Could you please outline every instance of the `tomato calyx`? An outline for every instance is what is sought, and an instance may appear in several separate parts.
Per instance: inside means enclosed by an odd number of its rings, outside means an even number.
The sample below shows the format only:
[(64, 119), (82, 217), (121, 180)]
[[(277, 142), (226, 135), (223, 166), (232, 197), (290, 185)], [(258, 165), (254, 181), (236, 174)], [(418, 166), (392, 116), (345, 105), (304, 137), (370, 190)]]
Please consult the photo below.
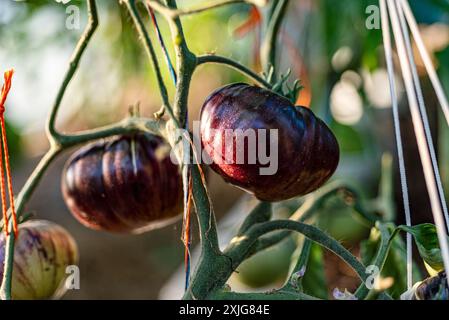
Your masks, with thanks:
[[(294, 105), (298, 99), (300, 92), (303, 88), (299, 79), (294, 80), (292, 86), (287, 83), (291, 74), (291, 69), (288, 69), (285, 73), (280, 75), (280, 79), (274, 83), (271, 89), (273, 92), (278, 94), (288, 99)], [(269, 73), (266, 77), (267, 81), (271, 82), (273, 75), (273, 69), (271, 68)]]

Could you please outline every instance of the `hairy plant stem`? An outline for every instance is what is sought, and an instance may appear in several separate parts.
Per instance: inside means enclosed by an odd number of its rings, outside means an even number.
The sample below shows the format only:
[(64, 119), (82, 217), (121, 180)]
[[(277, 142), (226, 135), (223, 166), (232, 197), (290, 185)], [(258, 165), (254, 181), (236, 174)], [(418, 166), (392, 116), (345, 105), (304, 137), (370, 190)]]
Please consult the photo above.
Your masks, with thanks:
[(319, 300), (321, 299), (303, 293), (290, 290), (281, 289), (267, 292), (249, 293), (228, 292), (224, 291), (219, 291), (212, 294), (209, 298), (219, 300)]
[(206, 54), (208, 55), (197, 56), (198, 66), (207, 63), (214, 63), (227, 65), (240, 72), (256, 82), (258, 84), (270, 90), (272, 86), (264, 79), (248, 68), (241, 64), (231, 59), (217, 55), (211, 54)]
[[(363, 281), (367, 278), (363, 264), (359, 261), (345, 248), (337, 241), (329, 236), (318, 228), (314, 226), (291, 220), (276, 220), (258, 224), (257, 224), (248, 230), (245, 235), (235, 239), (233, 243), (224, 253), (234, 261), (241, 261), (246, 255), (258, 238), (265, 234), (279, 230), (289, 230), (301, 233), (302, 234), (311, 240), (323, 246), (342, 258), (357, 274)], [(235, 269), (238, 266), (234, 265)]]
[[(382, 270), (388, 255), (389, 249), (391, 245), (393, 239), (396, 234), (396, 231), (391, 234), (388, 230), (387, 226), (383, 223), (378, 223), (377, 228), (379, 229), (380, 233), (381, 240), (379, 246), (376, 256), (371, 264), (379, 268), (379, 270)], [(363, 282), (358, 288), (355, 293), (355, 294), (359, 299), (363, 299), (367, 297), (371, 291)]]
[(286, 280), (284, 284), (283, 289), (288, 290), (288, 289), (302, 292), (302, 281), (303, 277), (302, 275), (295, 279), (294, 278), (295, 273), (300, 272), (307, 272), (306, 267), (309, 260), (313, 242), (310, 239), (306, 238), (303, 243), (300, 253), (297, 260), (295, 264), (291, 269), (289, 275)]
[[(184, 34), (180, 18), (175, 16), (168, 20), (169, 26), (171, 31), (172, 39), (177, 58), (177, 73), (179, 77), (179, 80), (177, 84), (174, 102), (174, 110), (176, 118), (179, 119), (181, 128), (186, 128), (188, 109), (188, 96), (190, 89), (190, 82), (194, 71), (197, 65), (197, 60), (195, 55), (189, 50)], [(177, 9), (176, 0), (166, 0), (167, 5), (172, 11)]]
[(146, 118), (128, 117), (121, 121), (113, 124), (89, 130), (82, 131), (71, 134), (59, 134), (56, 140), (59, 146), (64, 149), (86, 143), (91, 141), (109, 137), (116, 135), (127, 134), (138, 132), (146, 132), (157, 135), (164, 135), (166, 122), (161, 119), (155, 120)]

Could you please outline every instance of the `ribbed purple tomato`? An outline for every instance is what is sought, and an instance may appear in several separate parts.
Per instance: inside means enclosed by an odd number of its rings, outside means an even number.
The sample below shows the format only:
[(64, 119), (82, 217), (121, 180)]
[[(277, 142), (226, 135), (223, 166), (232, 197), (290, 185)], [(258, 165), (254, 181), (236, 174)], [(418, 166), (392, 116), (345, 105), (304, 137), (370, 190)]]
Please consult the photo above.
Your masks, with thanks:
[[(68, 288), (63, 284), (68, 274), (66, 268), (78, 264), (78, 251), (77, 246), (73, 238), (65, 229), (58, 225), (49, 221), (41, 220), (31, 220), (19, 225), (19, 234), (15, 244), (12, 284), (12, 298), (21, 300), (40, 299), (52, 299), (61, 297)], [(6, 239), (3, 232), (0, 236), (0, 279), (3, 275)]]
[[(271, 91), (241, 83), (236, 83), (221, 88), (213, 92), (206, 100), (201, 111), (200, 127), (202, 147), (212, 162), (211, 168), (219, 174), (228, 182), (244, 189), (265, 201), (280, 201), (312, 192), (324, 184), (336, 170), (339, 159), (339, 148), (336, 138), (324, 122), (317, 118), (310, 109), (294, 105), (287, 99)], [(270, 161), (262, 156), (270, 157)]]
[(67, 162), (62, 179), (62, 187), (64, 199), (72, 214), (84, 225), (93, 229), (124, 233), (138, 233), (165, 226), (178, 218), (182, 210), (182, 181), (179, 169), (170, 159), (170, 148), (162, 139), (153, 135), (139, 133), (132, 135), (120, 136), (90, 144), (76, 152)]

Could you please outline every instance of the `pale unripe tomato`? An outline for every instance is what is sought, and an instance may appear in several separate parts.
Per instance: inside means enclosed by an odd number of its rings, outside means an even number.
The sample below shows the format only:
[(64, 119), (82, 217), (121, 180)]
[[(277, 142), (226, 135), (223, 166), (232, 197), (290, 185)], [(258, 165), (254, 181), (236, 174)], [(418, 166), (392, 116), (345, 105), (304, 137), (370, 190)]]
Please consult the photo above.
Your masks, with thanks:
[[(67, 291), (64, 283), (67, 276), (66, 271), (67, 266), (78, 264), (78, 251), (76, 243), (70, 234), (62, 227), (54, 223), (43, 220), (32, 220), (24, 223), (19, 226), (19, 234), (15, 244), (14, 261), (12, 284), (12, 299), (16, 300), (45, 299), (53, 299), (61, 297)], [(3, 277), (6, 238), (3, 232), (0, 237), (0, 277)]]

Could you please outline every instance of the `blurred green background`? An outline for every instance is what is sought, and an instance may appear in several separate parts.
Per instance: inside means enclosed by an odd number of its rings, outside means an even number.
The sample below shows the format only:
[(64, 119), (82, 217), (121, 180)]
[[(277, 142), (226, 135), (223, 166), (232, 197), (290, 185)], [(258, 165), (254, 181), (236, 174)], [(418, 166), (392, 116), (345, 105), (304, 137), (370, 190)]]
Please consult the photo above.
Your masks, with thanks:
[[(391, 117), (391, 105), (380, 30), (366, 28), (367, 7), (378, 3), (374, 0), (295, 0), (290, 3), (286, 20), (279, 38), (279, 65), (282, 72), (292, 69), (291, 82), (298, 76), (304, 86), (298, 103), (310, 105), (311, 109), (329, 124), (337, 136), (342, 151), (341, 162), (335, 177), (356, 184), (366, 197), (375, 197), (378, 188), (382, 154), (388, 151), (394, 154), (394, 140)], [(14, 187), (17, 193), (48, 145), (44, 131), (45, 120), (67, 66), (69, 58), (86, 22), (85, 2), (72, 0), (67, 5), (51, 0), (18, 1), (2, 0), (0, 4), (0, 71), (13, 67), (16, 71), (7, 105), (8, 136), (14, 169)], [(180, 224), (139, 236), (118, 236), (88, 230), (74, 220), (63, 203), (60, 188), (60, 175), (68, 152), (54, 163), (27, 207), (37, 217), (56, 221), (72, 232), (80, 247), (81, 289), (66, 293), (66, 299), (97, 298), (157, 298), (160, 289), (182, 262), (183, 248), (180, 238)], [(98, 0), (100, 25), (64, 98), (58, 121), (58, 129), (68, 132), (104, 125), (123, 118), (130, 105), (140, 102), (142, 115), (151, 116), (161, 105), (153, 74), (125, 8), (113, 0)], [(264, 31), (264, 15), (267, 9), (261, 8), (262, 21), (251, 28), (241, 27), (250, 24), (251, 6), (239, 4), (183, 18), (188, 45), (196, 53), (215, 53), (229, 57), (260, 71), (256, 52), (260, 43), (259, 34)], [(434, 59), (445, 88), (449, 88), (449, 0), (415, 0), (411, 2), (427, 47)], [(432, 221), (412, 126), (403, 90), (399, 90), (398, 97), (400, 103), (406, 161), (410, 183), (410, 195), (414, 223)], [(241, 75), (224, 66), (201, 66), (193, 78), (189, 101), (190, 121), (196, 120), (202, 103), (211, 91), (226, 83), (246, 80)], [(437, 146), (445, 187), (449, 191), (449, 131), (427, 79), (420, 59), (417, 64), (423, 83), (434, 138)], [(217, 213), (221, 218), (244, 193), (227, 184), (210, 172), (210, 189)], [(338, 239), (350, 238), (359, 227), (350, 213), (337, 211), (324, 216), (320, 226), (329, 231), (336, 230)], [(326, 276), (333, 286), (354, 287), (354, 276), (331, 257), (327, 257)], [(398, 214), (390, 218), (399, 223), (403, 221), (395, 158), (393, 195)], [(165, 79), (171, 95), (174, 89), (149, 19), (145, 16), (149, 30), (157, 48)], [(368, 236), (369, 230), (363, 228), (346, 245), (357, 254), (360, 239)], [(67, 28), (66, 23), (76, 8), (80, 13), (79, 28)], [(163, 36), (170, 39), (167, 24), (159, 17)], [(185, 7), (208, 1), (187, 0), (178, 2)], [(290, 244), (289, 253), (275, 253), (281, 262), (288, 258), (293, 250)], [(268, 277), (267, 273), (255, 277), (256, 282)], [(265, 257), (259, 264), (268, 265), (269, 257)], [(267, 281), (262, 281), (253, 285), (265, 286)], [(342, 231), (343, 225), (354, 226)]]

